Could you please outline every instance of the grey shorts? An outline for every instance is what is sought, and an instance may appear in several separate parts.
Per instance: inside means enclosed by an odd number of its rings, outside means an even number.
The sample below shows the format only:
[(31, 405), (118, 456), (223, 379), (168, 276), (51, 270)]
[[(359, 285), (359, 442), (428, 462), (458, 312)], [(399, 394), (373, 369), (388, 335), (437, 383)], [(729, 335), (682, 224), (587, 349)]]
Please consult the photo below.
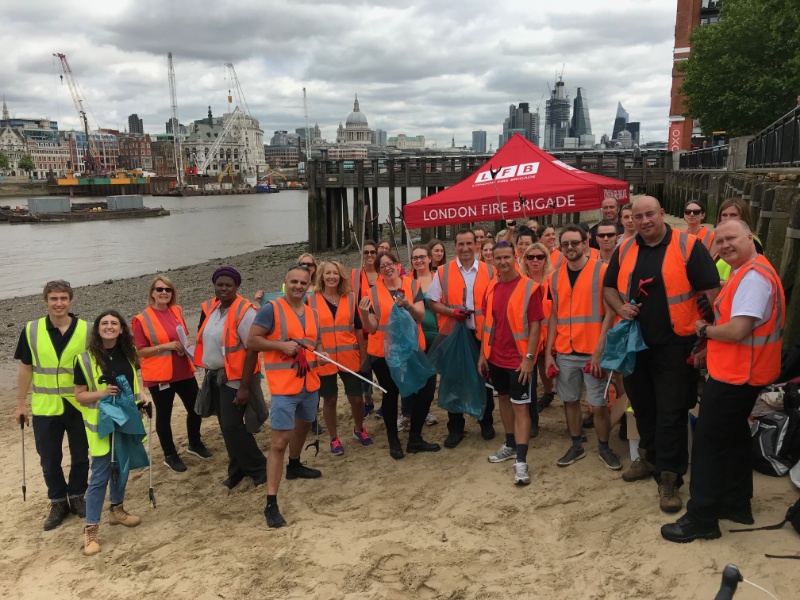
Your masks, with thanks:
[(311, 392), (303, 391), (295, 395), (272, 395), (271, 400), (270, 412), (271, 424), (271, 429), (281, 431), (295, 429), (295, 419), (311, 424), (316, 418), (319, 401), (319, 395), (318, 391)]
[(579, 354), (573, 354), (569, 355), (560, 354), (556, 355), (556, 364), (559, 370), (556, 382), (558, 396), (564, 402), (573, 402), (579, 400), (583, 386), (585, 385), (587, 394), (587, 403), (594, 407), (601, 407), (606, 406), (608, 402), (604, 395), (606, 380), (596, 378), (588, 373), (582, 372), (591, 355)]

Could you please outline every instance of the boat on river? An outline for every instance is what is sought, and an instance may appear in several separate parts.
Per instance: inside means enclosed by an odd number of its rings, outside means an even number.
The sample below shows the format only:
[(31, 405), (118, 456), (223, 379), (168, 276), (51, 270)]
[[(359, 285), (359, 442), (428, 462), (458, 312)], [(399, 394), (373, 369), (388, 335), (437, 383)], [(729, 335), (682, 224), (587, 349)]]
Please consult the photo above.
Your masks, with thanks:
[(162, 207), (154, 208), (145, 207), (141, 195), (125, 195), (121, 196), (109, 196), (105, 202), (98, 202), (72, 205), (67, 197), (28, 198), (28, 211), (6, 211), (8, 224), (35, 223), (73, 222), (157, 217), (170, 215), (170, 211)]

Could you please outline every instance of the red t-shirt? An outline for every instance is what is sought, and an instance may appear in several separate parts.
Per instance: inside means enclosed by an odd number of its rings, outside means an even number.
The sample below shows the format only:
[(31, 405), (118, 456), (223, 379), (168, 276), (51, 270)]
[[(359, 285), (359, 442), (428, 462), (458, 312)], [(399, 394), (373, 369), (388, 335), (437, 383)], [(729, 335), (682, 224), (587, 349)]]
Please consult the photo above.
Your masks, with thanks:
[[(191, 363), (187, 355), (181, 356), (177, 352), (172, 352), (172, 362), (173, 360), (172, 378), (167, 382), (157, 382), (143, 381), (144, 387), (151, 387), (163, 383), (182, 381), (193, 377), (193, 373)], [(170, 341), (180, 341), (177, 332), (177, 327), (180, 323), (170, 310), (154, 310)], [(141, 349), (146, 348), (151, 346), (142, 326), (138, 319), (134, 319), (133, 326), (134, 342), (137, 348)]]
[[(498, 367), (515, 370), (520, 366), (522, 360), (507, 318), (507, 306), (516, 287), (522, 279), (518, 276), (514, 280), (507, 282), (498, 281), (495, 286), (492, 311), (495, 328), (490, 352), (489, 361)], [(532, 296), (528, 306), (527, 315), (529, 324), (545, 319), (542, 304), (542, 290), (540, 286)], [(487, 306), (486, 299), (484, 298), (482, 307), (485, 314)]]

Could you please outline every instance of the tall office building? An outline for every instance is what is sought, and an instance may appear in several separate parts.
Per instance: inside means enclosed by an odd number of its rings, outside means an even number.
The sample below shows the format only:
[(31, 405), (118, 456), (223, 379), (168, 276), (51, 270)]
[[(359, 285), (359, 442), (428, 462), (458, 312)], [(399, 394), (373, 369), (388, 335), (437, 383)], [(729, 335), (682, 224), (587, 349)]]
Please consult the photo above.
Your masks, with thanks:
[(381, 129), (375, 129), (371, 131), (371, 143), (376, 146), (387, 146), (388, 138), (388, 134), (385, 130)]
[(592, 134), (588, 102), (584, 88), (578, 87), (577, 94), (573, 102), (573, 113), (570, 128), (570, 137), (578, 138), (582, 135), (590, 135)]
[(631, 133), (632, 143), (639, 144), (640, 142), (639, 134), (640, 130), (640, 122), (628, 122), (624, 129)]
[(129, 115), (128, 120), (128, 132), (132, 134), (143, 134), (144, 132), (142, 119), (138, 118), (138, 114), (133, 114)]
[(499, 147), (506, 143), (514, 134), (518, 133), (531, 142), (538, 145), (539, 135), (539, 124), (538, 113), (530, 113), (529, 107), (529, 103), (525, 102), (518, 105), (509, 105), (509, 116), (504, 120), (503, 127), (503, 133), (499, 137)]
[(570, 120), (570, 107), (568, 98), (566, 94), (565, 85), (563, 81), (557, 81), (554, 88), (551, 92), (551, 97), (546, 103), (545, 126), (544, 143), (543, 147), (549, 149), (561, 148), (564, 147), (564, 138), (566, 138), (569, 132)]
[(611, 139), (616, 140), (620, 132), (626, 129), (626, 125), (628, 124), (629, 114), (623, 107), (619, 101), (615, 119)]
[(487, 147), (487, 132), (482, 130), (472, 131), (472, 148), (474, 152), (479, 153), (486, 153)]

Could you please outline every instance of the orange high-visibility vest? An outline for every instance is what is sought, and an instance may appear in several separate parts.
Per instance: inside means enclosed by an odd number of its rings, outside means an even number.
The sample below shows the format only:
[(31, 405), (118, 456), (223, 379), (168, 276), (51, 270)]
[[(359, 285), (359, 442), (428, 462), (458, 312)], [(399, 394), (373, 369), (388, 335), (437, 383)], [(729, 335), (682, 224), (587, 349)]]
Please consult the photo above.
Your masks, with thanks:
[(203, 315), (207, 318), (210, 313), (212, 309), (212, 306), (216, 300), (216, 298), (212, 298), (202, 302), (201, 305), (201, 311)]
[(537, 354), (544, 350), (546, 344), (548, 328), (548, 322), (552, 309), (552, 301), (550, 291), (552, 284), (553, 271), (551, 272), (541, 285), (542, 291), (542, 305), (544, 317), (540, 329), (540, 340), (539, 347)]
[[(151, 382), (166, 382), (171, 380), (173, 372), (172, 351), (163, 351), (151, 356), (140, 358), (141, 371), (143, 380)], [(171, 341), (166, 331), (163, 327), (153, 307), (148, 306), (144, 311), (135, 317), (142, 327), (143, 331), (151, 346), (169, 343)], [(184, 320), (182, 308), (177, 305), (169, 306), (170, 311), (188, 334), (188, 329)]]
[[(667, 248), (662, 267), (662, 277), (665, 287), (672, 330), (679, 336), (688, 336), (695, 334), (695, 322), (700, 318), (695, 301), (696, 293), (688, 279), (686, 272), (686, 264), (697, 238), (687, 232), (671, 229), (672, 237)], [(638, 293), (638, 282), (632, 281), (632, 275), (638, 255), (639, 246), (634, 235), (619, 246), (619, 262), (620, 266), (617, 283), (617, 288), (621, 293), (623, 301), (627, 302)]]
[[(437, 270), (442, 292), (442, 296), (440, 302), (449, 308), (466, 307), (466, 284), (460, 270), (458, 260), (454, 259), (443, 265), (439, 266)], [(486, 290), (490, 282), (495, 276), (494, 267), (480, 261), (473, 288), (473, 301), (476, 332), (479, 336), (482, 331), (484, 316), (481, 309)], [(456, 322), (453, 318), (437, 313), (437, 318), (439, 333), (446, 335), (450, 334)]]
[(768, 260), (760, 254), (740, 268), (727, 282), (715, 300), (715, 325), (723, 325), (730, 321), (734, 295), (744, 275), (749, 271), (754, 270), (765, 276), (773, 285), (775, 291), (771, 316), (766, 322), (754, 329), (748, 337), (737, 343), (708, 339), (707, 366), (710, 376), (719, 381), (737, 385), (765, 386), (774, 383), (780, 372), (781, 364), (781, 341), (785, 318), (785, 298), (784, 291), (780, 278)]
[(569, 354), (575, 352), (581, 354), (592, 354), (597, 346), (605, 313), (603, 301), (603, 279), (607, 266), (596, 259), (589, 259), (576, 279), (574, 286), (570, 285), (568, 270), (570, 266), (566, 265), (554, 274), (551, 282), (552, 310), (556, 315), (556, 333), (554, 347), (558, 354)]
[[(354, 321), (356, 313), (356, 303), (355, 293), (351, 292), (340, 298), (335, 317), (332, 313), (322, 293), (316, 293), (308, 297), (307, 301), (310, 307), (317, 312), (321, 341), (325, 351), (334, 360), (354, 371), (358, 371), (360, 367), (360, 354), (355, 332)], [(336, 374), (339, 369), (334, 364), (330, 363), (319, 367), (319, 376)]]
[(709, 250), (709, 252), (712, 256), (716, 253), (712, 250), (714, 245), (715, 233), (706, 226), (701, 226), (696, 235), (697, 239)]
[[(531, 297), (539, 287), (537, 283), (521, 274), (511, 295), (506, 310), (506, 314), (521, 361), (528, 351), (529, 326), (527, 313)], [(481, 340), (482, 349), (485, 357), (489, 359), (495, 331), (495, 325), (493, 311), (494, 291), (499, 279), (494, 278), (490, 283), (486, 291), (486, 309), (483, 325), (483, 334)], [(533, 356), (538, 354), (541, 348), (541, 338)]]
[[(240, 380), (244, 371), (244, 363), (246, 355), (246, 348), (244, 342), (238, 339), (237, 328), (247, 310), (254, 307), (248, 300), (238, 295), (228, 309), (223, 331), (222, 351), (226, 376), (229, 381)], [(202, 360), (204, 349), (203, 335), (208, 319), (206, 318), (197, 334), (194, 360), (195, 366), (206, 368)], [(221, 304), (215, 298), (208, 309), (207, 317)], [(260, 360), (256, 360), (254, 374), (260, 369)]]
[(599, 260), (600, 257), (599, 252), (596, 248), (590, 247), (590, 251), (589, 258), (595, 260)]
[[(378, 325), (376, 332), (368, 336), (368, 354), (377, 357), (385, 357), (384, 340), (391, 310), (394, 305), (394, 299), (383, 281), (379, 281), (370, 291), (372, 305)], [(418, 282), (408, 277), (401, 277), (401, 287), (406, 297), (412, 304), (419, 288)], [(425, 350), (425, 340), (421, 325), (417, 322), (419, 350)]]
[[(319, 371), (316, 356), (312, 351), (301, 348), (297, 352), (303, 352), (311, 368), (304, 377), (298, 377), (293, 365), (294, 357), (283, 358), (281, 351), (263, 351), (265, 372), (271, 395), (291, 395), (301, 393), (305, 384), (305, 391), (310, 392), (318, 390), (320, 386)], [(276, 341), (295, 340), (300, 341), (309, 348), (315, 349), (318, 341), (319, 324), (316, 312), (309, 305), (303, 304), (305, 327), (301, 324), (301, 320), (283, 296), (272, 301), (275, 317), (275, 328), (265, 339)]]
[(565, 257), (561, 251), (555, 248), (551, 254), (550, 252), (550, 261), (554, 271), (562, 266), (565, 261)]
[[(359, 296), (358, 301), (364, 297), (369, 295), (369, 291), (373, 286), (370, 285), (367, 273), (362, 266), (351, 270), (350, 276), (351, 288), (355, 293), (356, 283), (357, 278), (360, 282), (358, 292)], [(375, 283), (382, 280), (382, 276), (378, 271), (378, 276)]]

